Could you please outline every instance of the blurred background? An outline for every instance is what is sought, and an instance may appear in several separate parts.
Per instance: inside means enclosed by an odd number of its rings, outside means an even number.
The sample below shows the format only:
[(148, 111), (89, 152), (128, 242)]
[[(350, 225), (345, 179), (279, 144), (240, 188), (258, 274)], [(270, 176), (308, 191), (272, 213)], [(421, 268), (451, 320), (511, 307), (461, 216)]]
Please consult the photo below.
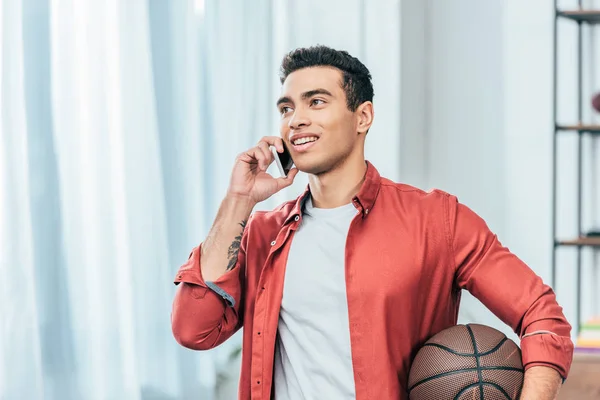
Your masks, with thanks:
[[(599, 112), (592, 110), (591, 97), (600, 90), (600, 37), (595, 25), (558, 17), (555, 32), (555, 6), (551, 0), (453, 0), (253, 0), (0, 0), (0, 399), (126, 399), (130, 400), (235, 399), (237, 386), (239, 333), (219, 348), (206, 352), (193, 352), (178, 345), (171, 335), (170, 316), (176, 270), (208, 232), (226, 188), (235, 156), (264, 136), (279, 134), (275, 102), (280, 90), (278, 68), (283, 55), (294, 48), (319, 44), (349, 51), (371, 69), (375, 91), (375, 121), (367, 141), (367, 156), (386, 177), (426, 189), (439, 188), (452, 193), (482, 216), (505, 244), (554, 288), (578, 339), (577, 315), (583, 322), (600, 315), (598, 242), (581, 245), (580, 234), (600, 228)], [(501, 330), (519, 343), (514, 333), (466, 292), (458, 321), (484, 323)], [(258, 206), (266, 210), (298, 194), (308, 181), (301, 173), (294, 185)], [(600, 9), (600, 1), (558, 1), (563, 10)], [(574, 246), (554, 246), (555, 237), (577, 240)], [(582, 124), (584, 128), (555, 129), (555, 122), (566, 126)]]

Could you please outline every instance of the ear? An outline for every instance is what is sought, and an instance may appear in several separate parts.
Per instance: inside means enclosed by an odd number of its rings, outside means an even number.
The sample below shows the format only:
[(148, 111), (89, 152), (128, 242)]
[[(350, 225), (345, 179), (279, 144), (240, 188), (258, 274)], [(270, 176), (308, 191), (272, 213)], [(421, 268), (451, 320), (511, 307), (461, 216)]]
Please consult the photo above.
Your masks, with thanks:
[(366, 133), (370, 128), (373, 122), (374, 116), (374, 112), (373, 105), (371, 101), (365, 101), (359, 106), (355, 112), (357, 119), (357, 131), (360, 135), (360, 133)]

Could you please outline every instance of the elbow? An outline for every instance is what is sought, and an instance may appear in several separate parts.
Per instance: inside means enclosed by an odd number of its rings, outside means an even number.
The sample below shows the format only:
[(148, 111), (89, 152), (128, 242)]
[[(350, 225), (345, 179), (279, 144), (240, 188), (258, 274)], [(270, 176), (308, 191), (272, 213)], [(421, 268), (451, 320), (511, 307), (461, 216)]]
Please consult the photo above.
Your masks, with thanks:
[(192, 336), (178, 335), (174, 333), (174, 336), (177, 343), (186, 348), (192, 350), (202, 351), (212, 349), (210, 348), (214, 348), (206, 343), (206, 341), (200, 340)]
[(190, 285), (186, 285), (177, 293), (171, 314), (171, 328), (173, 336), (180, 345), (186, 348), (194, 350), (208, 350), (214, 348), (224, 339), (227, 326), (224, 317), (224, 306), (222, 300), (217, 296), (206, 297), (199, 301), (192, 296), (188, 296), (186, 292), (192, 287)]
[(213, 338), (213, 332), (203, 333), (181, 324), (174, 320), (172, 323), (172, 333), (177, 343), (186, 348), (199, 351), (211, 349), (215, 347), (215, 342)]

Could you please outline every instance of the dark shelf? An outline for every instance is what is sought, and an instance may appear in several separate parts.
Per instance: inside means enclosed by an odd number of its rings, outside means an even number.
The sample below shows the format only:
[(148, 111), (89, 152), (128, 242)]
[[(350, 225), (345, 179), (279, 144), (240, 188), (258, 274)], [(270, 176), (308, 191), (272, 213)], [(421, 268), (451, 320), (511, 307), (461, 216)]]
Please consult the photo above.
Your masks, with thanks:
[(569, 11), (565, 10), (560, 10), (556, 12), (558, 16), (569, 19), (579, 22), (584, 22), (590, 24), (596, 24), (600, 23), (600, 10), (573, 10)]
[(577, 124), (573, 125), (558, 125), (557, 124), (556, 129), (560, 131), (575, 131), (581, 133), (585, 133), (600, 134), (600, 125)]
[(559, 246), (583, 246), (600, 247), (600, 237), (580, 237), (580, 238), (569, 240), (562, 240), (555, 242)]

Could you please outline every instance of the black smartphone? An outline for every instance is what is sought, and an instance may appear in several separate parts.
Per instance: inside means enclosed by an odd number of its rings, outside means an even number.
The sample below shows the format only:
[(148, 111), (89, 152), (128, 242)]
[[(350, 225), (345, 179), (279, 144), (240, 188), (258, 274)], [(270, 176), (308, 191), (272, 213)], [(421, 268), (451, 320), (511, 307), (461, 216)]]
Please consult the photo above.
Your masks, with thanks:
[(274, 155), (275, 161), (282, 176), (286, 177), (293, 166), (293, 161), (290, 153), (286, 146), (285, 142), (283, 142), (284, 151), (280, 154), (274, 146), (271, 147)]

